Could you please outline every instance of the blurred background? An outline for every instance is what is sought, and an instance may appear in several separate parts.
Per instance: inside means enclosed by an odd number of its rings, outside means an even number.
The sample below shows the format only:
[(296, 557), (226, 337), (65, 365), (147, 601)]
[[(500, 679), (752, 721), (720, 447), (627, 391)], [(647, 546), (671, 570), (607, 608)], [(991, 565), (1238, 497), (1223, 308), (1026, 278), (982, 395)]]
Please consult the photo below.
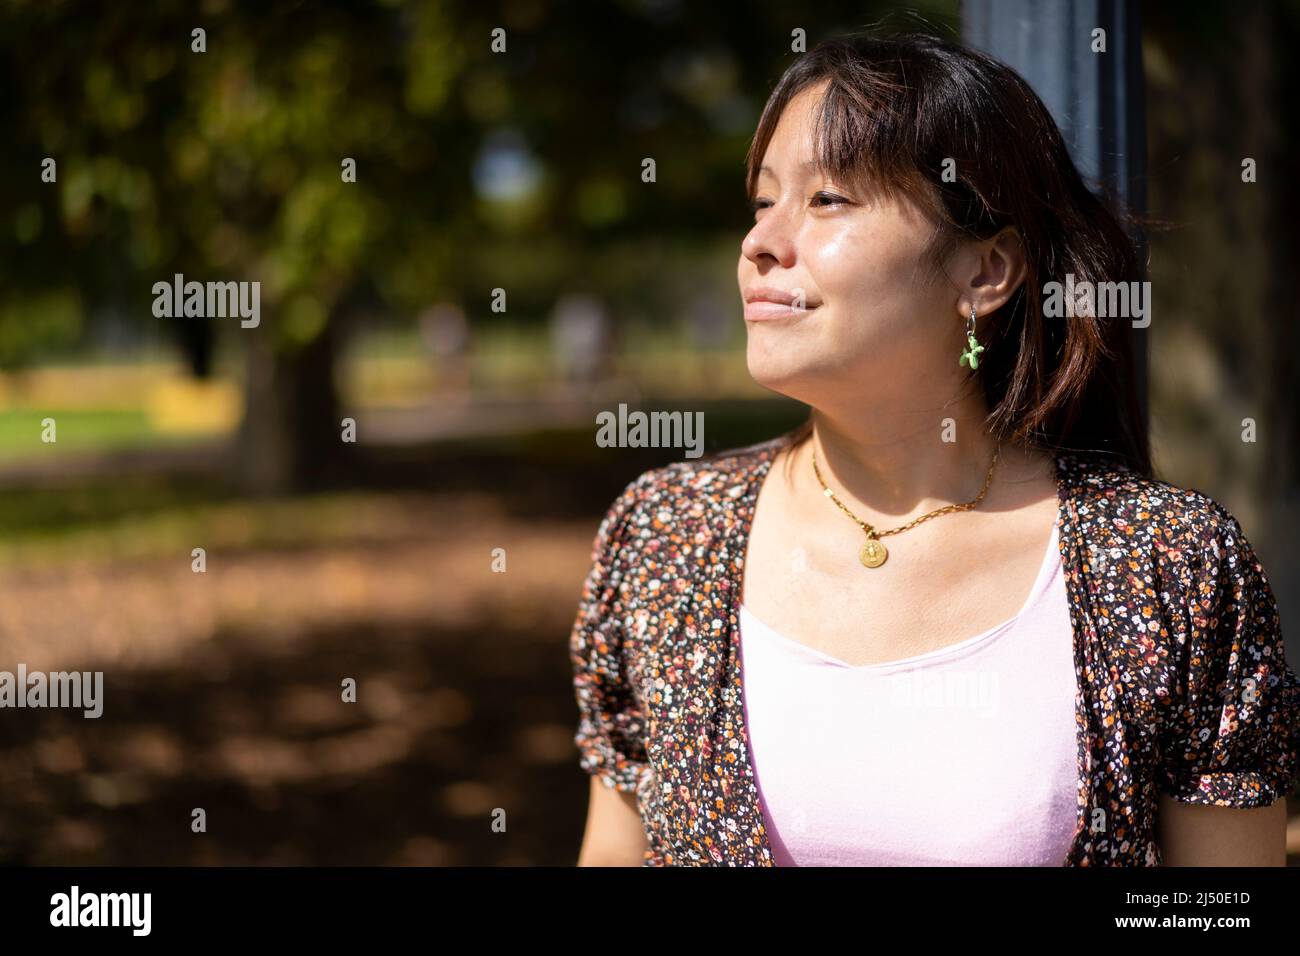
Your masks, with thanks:
[[(0, 192), (0, 670), (104, 670), (104, 717), (57, 710), (5, 711), (0, 720), (0, 864), (570, 864), (576, 859), (588, 789), (571, 742), (577, 719), (566, 646), (597, 522), (615, 495), (643, 469), (681, 457), (681, 450), (598, 448), (593, 440), (595, 411), (618, 406), (705, 412), (706, 453), (770, 437), (802, 421), (807, 408), (763, 392), (748, 378), (735, 264), (747, 227), (743, 157), (768, 91), (791, 60), (792, 30), (817, 40), (870, 24), (962, 34), (959, 3), (592, 2), (152, 3), (1, 2)], [(1300, 664), (1300, 470), (1295, 159), (1300, 115), (1292, 106), (1300, 15), (1296, 2), (1146, 9), (1141, 34), (1154, 314), (1149, 334), (1151, 420), (1161, 476), (1215, 496), (1242, 520), (1278, 595), (1293, 668)], [(261, 321), (154, 317), (154, 282), (260, 281)], [(192, 808), (207, 810), (208, 835), (190, 833)], [(357, 680), (357, 704), (340, 705), (340, 681)], [(1300, 863), (1300, 818), (1292, 816), (1291, 863)], [(1242, 158), (1257, 160), (1258, 182), (1241, 183)], [(1244, 417), (1258, 422), (1258, 443), (1241, 441)], [(506, 809), (507, 833), (492, 832), (492, 809)], [(656, 159), (656, 182), (641, 181), (643, 158)], [(356, 442), (340, 440), (343, 419), (354, 420)]]

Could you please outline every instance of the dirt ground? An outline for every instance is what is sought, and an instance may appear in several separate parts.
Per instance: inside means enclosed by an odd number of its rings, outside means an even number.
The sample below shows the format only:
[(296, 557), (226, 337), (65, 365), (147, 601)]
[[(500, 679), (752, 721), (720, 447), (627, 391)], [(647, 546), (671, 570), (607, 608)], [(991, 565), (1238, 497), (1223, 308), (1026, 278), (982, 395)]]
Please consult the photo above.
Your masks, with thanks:
[[(355, 540), (292, 550), (208, 551), (206, 572), (194, 573), (188, 551), (166, 560), (88, 562), (40, 571), (10, 569), (0, 574), (0, 658), (38, 670), (104, 671), (104, 715), (94, 720), (68, 710), (7, 710), (0, 730), (0, 862), (26, 864), (489, 864), (570, 864), (577, 856), (587, 787), (571, 743), (577, 715), (570, 688), (567, 640), (595, 526), (591, 520), (518, 521), (480, 497), (416, 498), (385, 499)], [(343, 702), (341, 684), (348, 677), (356, 681), (356, 703)], [(505, 548), (506, 572), (492, 572), (493, 548)], [(191, 832), (195, 807), (206, 811), (206, 833)]]

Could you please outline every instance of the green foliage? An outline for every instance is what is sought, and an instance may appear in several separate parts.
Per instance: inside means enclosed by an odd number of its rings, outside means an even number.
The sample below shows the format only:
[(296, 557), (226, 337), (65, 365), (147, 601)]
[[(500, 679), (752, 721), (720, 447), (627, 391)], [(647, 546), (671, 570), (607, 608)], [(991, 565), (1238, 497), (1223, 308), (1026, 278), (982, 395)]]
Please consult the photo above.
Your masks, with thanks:
[(0, 301), (0, 369), (13, 371), (31, 365), (41, 354), (76, 341), (81, 331), (83, 317), (79, 301), (73, 292), (53, 289), (36, 291), (28, 295)]
[[(0, 8), (0, 42), (6, 49), (0, 117), (11, 143), (0, 159), (0, 257), (8, 271), (0, 317), (0, 363), (11, 366), (50, 346), (65, 344), (110, 309), (153, 329), (150, 287), (180, 271), (189, 279), (260, 280), (265, 330), (281, 348), (309, 343), (341, 309), (360, 304), (407, 317), (438, 298), (480, 303), (492, 287), (509, 287), (520, 314), (538, 315), (574, 282), (618, 299), (659, 284), (654, 257), (606, 277), (597, 258), (643, 242), (706, 241), (746, 225), (740, 165), (766, 89), (790, 58), (790, 30), (803, 27), (811, 43), (883, 12), (860, 2), (827, 3), (792, 20), (782, 4), (727, 3), (681, 7), (660, 4), (419, 2), (415, 3), (271, 2), (104, 4), (89, 16), (81, 5), (15, 1)], [(489, 146), (505, 136), (530, 174), (516, 194), (495, 193)], [(515, 273), (504, 267), (523, 248), (545, 265)], [(45, 156), (58, 161), (58, 183), (39, 179)], [(658, 182), (640, 181), (644, 157), (657, 160)], [(343, 158), (356, 160), (356, 183), (341, 180)], [(206, 30), (206, 53), (191, 50), (191, 31)], [(490, 49), (494, 29), (505, 30), (506, 52)], [(48, 310), (40, 329), (18, 328)], [(951, 23), (956, 3), (939, 4)]]

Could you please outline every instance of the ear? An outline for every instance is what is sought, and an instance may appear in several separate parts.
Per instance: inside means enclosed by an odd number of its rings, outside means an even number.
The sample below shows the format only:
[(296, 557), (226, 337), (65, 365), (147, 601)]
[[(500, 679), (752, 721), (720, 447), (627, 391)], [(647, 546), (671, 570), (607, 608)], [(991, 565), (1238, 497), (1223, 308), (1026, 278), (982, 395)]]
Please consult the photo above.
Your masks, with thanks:
[(973, 306), (978, 316), (988, 315), (1006, 303), (1025, 280), (1029, 272), (1023, 243), (1018, 232), (1012, 227), (1006, 227), (989, 239), (971, 245), (964, 259), (966, 272), (960, 285), (960, 291), (956, 306), (963, 319), (969, 317)]

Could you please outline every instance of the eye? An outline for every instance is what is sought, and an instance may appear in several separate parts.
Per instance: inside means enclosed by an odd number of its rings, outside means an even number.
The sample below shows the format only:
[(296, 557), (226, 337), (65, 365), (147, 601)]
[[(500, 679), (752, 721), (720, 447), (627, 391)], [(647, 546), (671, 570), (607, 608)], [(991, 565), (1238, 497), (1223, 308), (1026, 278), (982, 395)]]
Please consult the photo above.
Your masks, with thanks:
[(762, 198), (756, 198), (748, 201), (747, 205), (751, 211), (751, 212), (756, 214), (761, 209), (766, 208), (771, 205), (770, 201)]
[(849, 203), (848, 199), (826, 191), (818, 191), (812, 198), (813, 205), (825, 208)]

